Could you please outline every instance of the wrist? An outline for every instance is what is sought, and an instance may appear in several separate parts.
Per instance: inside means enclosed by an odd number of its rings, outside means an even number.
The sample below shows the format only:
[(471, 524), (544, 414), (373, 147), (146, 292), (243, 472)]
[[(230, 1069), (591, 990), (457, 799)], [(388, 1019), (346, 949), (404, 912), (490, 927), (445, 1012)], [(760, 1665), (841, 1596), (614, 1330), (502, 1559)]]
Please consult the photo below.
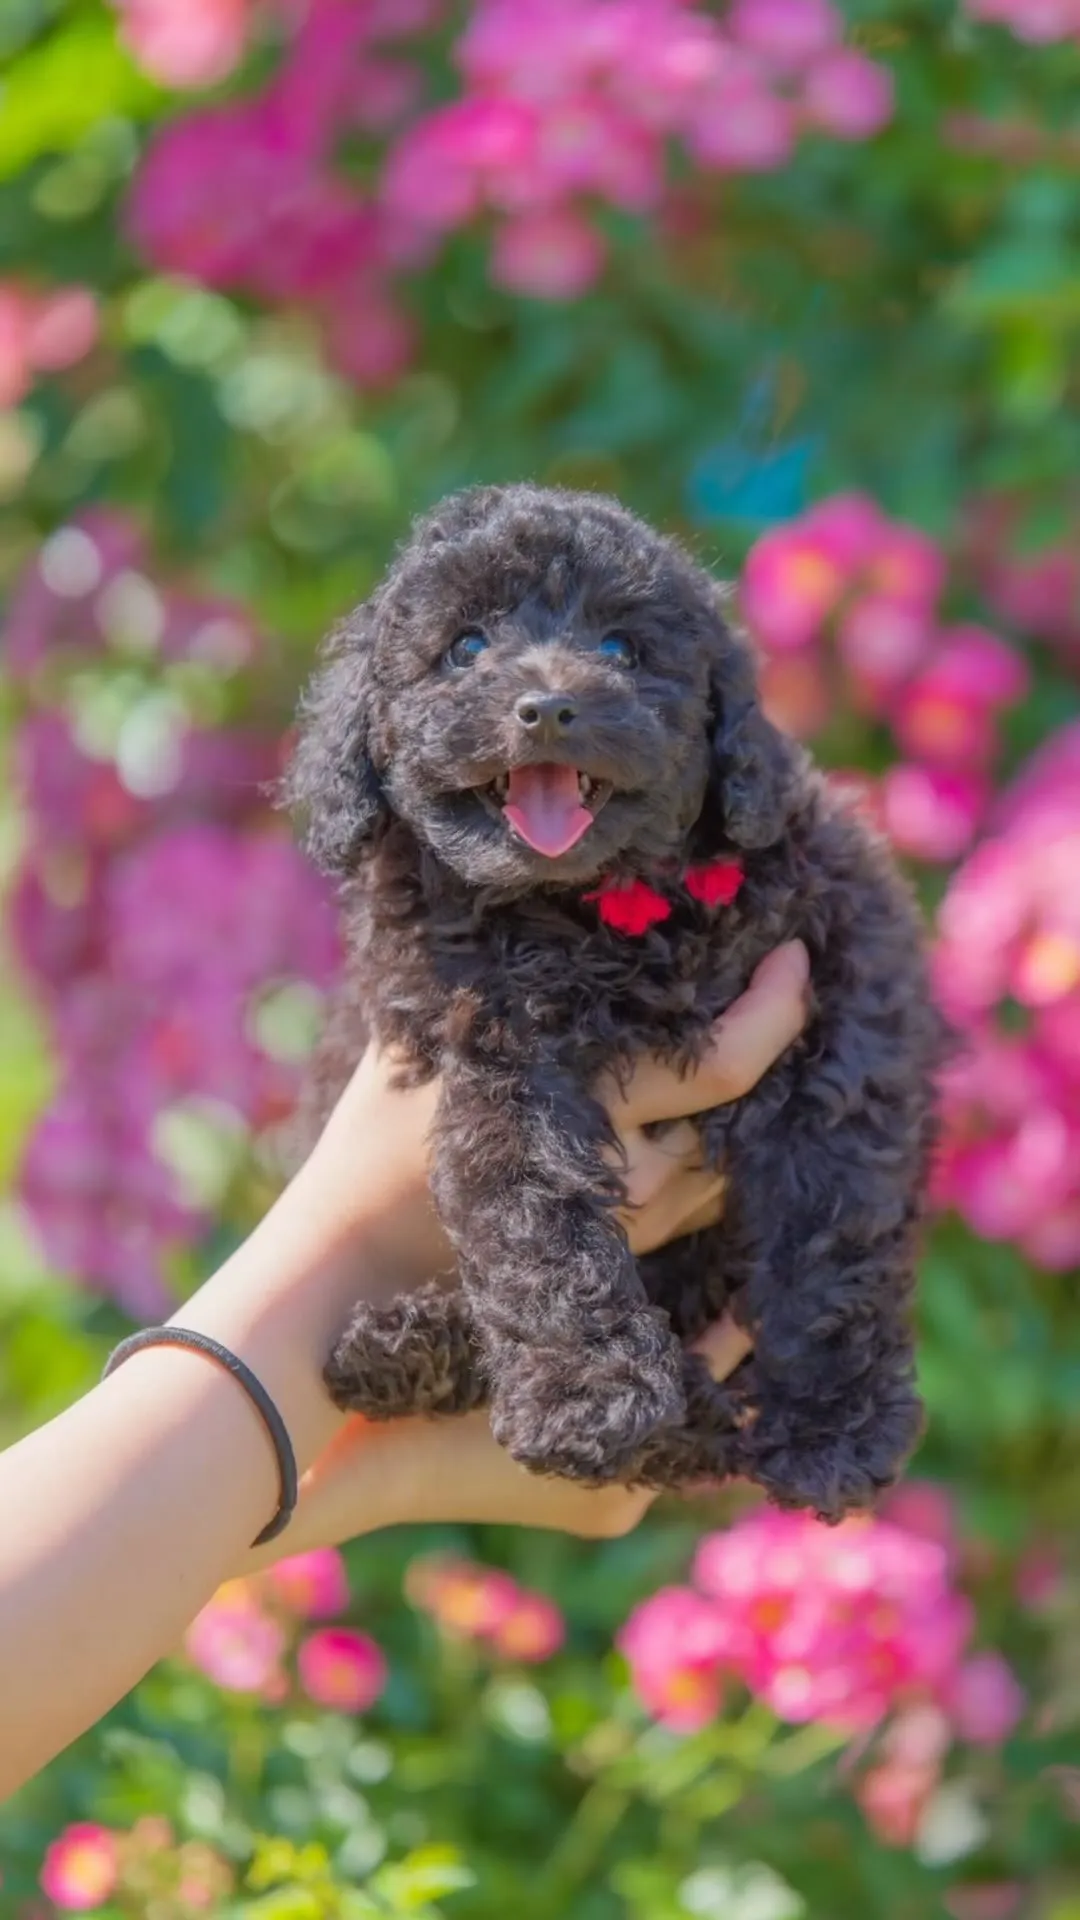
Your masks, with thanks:
[(232, 1257), (173, 1316), (173, 1324), (207, 1334), (234, 1352), (253, 1371), (275, 1403), (287, 1427), (301, 1473), (334, 1436), (344, 1418), (330, 1401), (322, 1376), (329, 1354), (357, 1299), (368, 1290), (366, 1240), (361, 1220), (350, 1224), (329, 1216), (313, 1194), (289, 1189)]

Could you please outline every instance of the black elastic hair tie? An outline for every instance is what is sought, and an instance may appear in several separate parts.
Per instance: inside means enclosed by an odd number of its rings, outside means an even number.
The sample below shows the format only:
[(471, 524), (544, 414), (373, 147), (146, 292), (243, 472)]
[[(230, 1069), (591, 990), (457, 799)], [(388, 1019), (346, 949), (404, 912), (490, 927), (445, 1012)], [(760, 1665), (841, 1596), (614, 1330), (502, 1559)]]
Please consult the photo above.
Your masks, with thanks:
[(276, 1538), (288, 1525), (296, 1506), (298, 1494), (298, 1476), (294, 1450), (282, 1417), (263, 1385), (239, 1357), (214, 1339), (198, 1331), (168, 1325), (138, 1331), (120, 1343), (109, 1356), (102, 1373), (103, 1380), (136, 1351), (156, 1346), (174, 1346), (188, 1348), (204, 1354), (226, 1369), (244, 1390), (262, 1418), (275, 1450), (279, 1472), (280, 1494), (277, 1512), (252, 1543), (257, 1546)]

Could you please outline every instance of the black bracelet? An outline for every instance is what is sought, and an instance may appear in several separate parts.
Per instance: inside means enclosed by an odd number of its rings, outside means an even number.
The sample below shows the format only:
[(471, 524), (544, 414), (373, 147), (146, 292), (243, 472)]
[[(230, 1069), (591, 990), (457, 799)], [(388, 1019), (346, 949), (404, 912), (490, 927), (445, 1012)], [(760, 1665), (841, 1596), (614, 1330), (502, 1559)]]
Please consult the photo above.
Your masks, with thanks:
[(175, 1326), (162, 1326), (138, 1331), (120, 1343), (108, 1358), (102, 1374), (103, 1380), (134, 1353), (144, 1348), (169, 1345), (189, 1348), (206, 1355), (224, 1367), (245, 1391), (261, 1416), (271, 1439), (277, 1459), (280, 1483), (279, 1506), (274, 1516), (252, 1543), (257, 1546), (276, 1538), (288, 1525), (296, 1506), (298, 1494), (298, 1477), (294, 1451), (282, 1417), (263, 1385), (242, 1360), (223, 1345), (203, 1333)]

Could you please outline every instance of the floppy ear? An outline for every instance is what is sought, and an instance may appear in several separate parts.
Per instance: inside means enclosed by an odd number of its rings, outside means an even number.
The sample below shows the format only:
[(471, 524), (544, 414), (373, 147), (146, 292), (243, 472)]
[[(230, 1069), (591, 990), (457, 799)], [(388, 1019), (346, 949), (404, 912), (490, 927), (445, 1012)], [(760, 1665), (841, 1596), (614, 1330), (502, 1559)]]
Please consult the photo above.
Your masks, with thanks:
[(748, 644), (725, 627), (722, 648), (710, 678), (711, 713), (709, 807), (727, 839), (737, 847), (750, 850), (771, 846), (781, 838), (796, 803), (803, 751), (764, 717), (758, 698), (754, 665)]
[(353, 870), (389, 815), (380, 780), (368, 752), (373, 700), (372, 646), (373, 612), (365, 604), (329, 637), (321, 666), (302, 701), (297, 742), (283, 785), (284, 800), (301, 813), (305, 848), (322, 871), (343, 876)]

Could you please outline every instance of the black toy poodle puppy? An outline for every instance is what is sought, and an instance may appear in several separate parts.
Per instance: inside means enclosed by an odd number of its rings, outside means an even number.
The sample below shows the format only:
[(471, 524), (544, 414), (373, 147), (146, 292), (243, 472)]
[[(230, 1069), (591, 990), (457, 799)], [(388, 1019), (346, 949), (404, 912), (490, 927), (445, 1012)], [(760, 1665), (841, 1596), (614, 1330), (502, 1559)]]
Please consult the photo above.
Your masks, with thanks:
[[(348, 976), (324, 1042), (318, 1077), (329, 1095), (354, 1066), (371, 1032), (406, 1055), (413, 1079), (442, 1076), (432, 1175), (435, 1203), (459, 1259), (459, 1284), (357, 1309), (326, 1370), (336, 1403), (374, 1418), (490, 1407), (495, 1436), (527, 1467), (598, 1483), (617, 1479), (665, 1487), (736, 1473), (831, 1520), (866, 1504), (894, 1479), (919, 1430), (910, 1320), (919, 1217), (931, 1140), (938, 1025), (928, 994), (919, 916), (883, 845), (834, 799), (803, 749), (768, 724), (758, 704), (751, 656), (711, 575), (612, 499), (514, 484), (457, 494), (419, 521), (378, 589), (337, 631), (309, 697), (288, 784), (317, 862), (344, 880)], [(613, 1133), (592, 1088), (645, 1049), (687, 1064), (768, 950), (798, 935), (812, 956), (812, 1015), (803, 1037), (745, 1099), (698, 1116), (704, 1154), (731, 1177), (723, 1222), (637, 1261), (615, 1216), (622, 1187), (606, 1155)], [(754, 1355), (722, 1386), (684, 1346), (727, 1306), (754, 1337)]]

